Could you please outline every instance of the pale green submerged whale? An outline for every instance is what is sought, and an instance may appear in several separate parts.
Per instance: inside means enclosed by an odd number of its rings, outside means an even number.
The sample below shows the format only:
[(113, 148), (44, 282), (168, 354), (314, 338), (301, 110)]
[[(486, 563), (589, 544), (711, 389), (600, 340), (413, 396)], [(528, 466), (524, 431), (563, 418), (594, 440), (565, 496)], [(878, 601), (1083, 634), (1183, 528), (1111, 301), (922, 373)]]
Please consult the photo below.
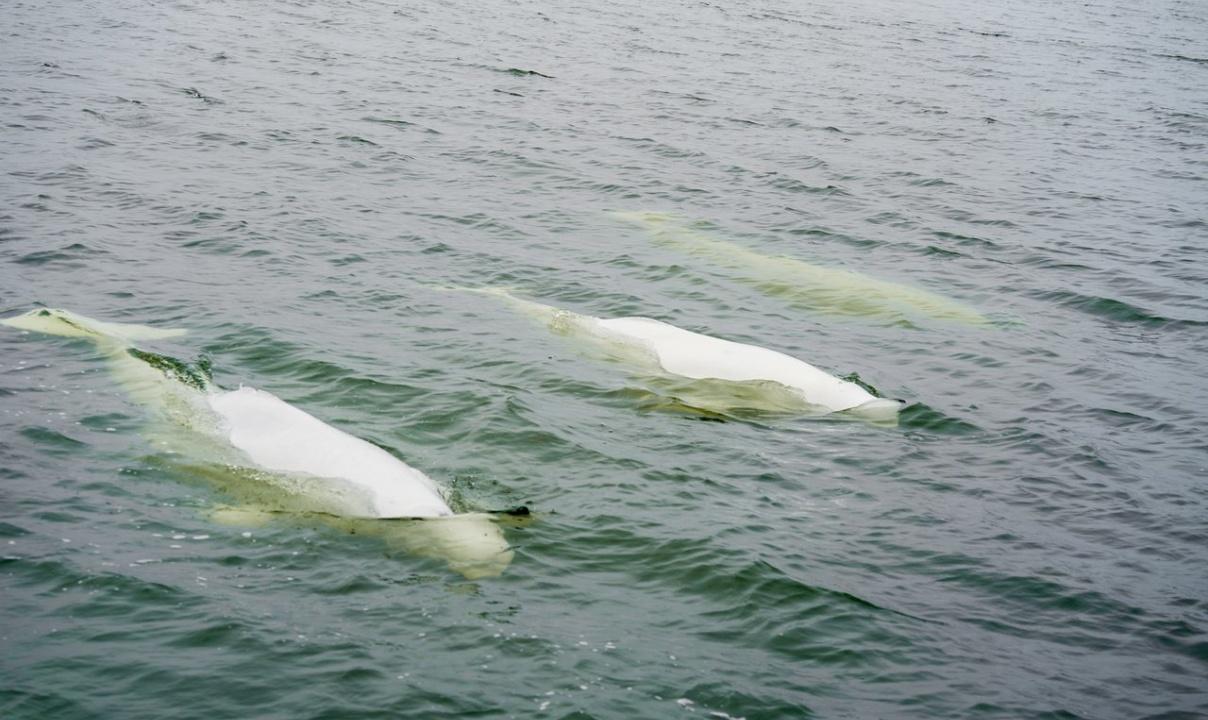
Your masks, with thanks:
[(243, 500), (254, 499), (251, 507), (215, 511), (216, 520), (261, 522), (268, 514), (291, 513), (317, 517), (337, 527), (383, 537), (388, 544), (412, 553), (447, 561), (451, 568), (471, 579), (501, 574), (514, 555), (490, 514), (455, 514), (432, 479), (376, 446), (337, 429), (269, 393), (248, 387), (225, 391), (213, 386), (206, 367), (192, 367), (166, 356), (137, 349), (134, 342), (182, 336), (186, 331), (98, 321), (64, 310), (40, 309), (1, 320), (0, 324), (24, 330), (91, 340), (106, 358), (115, 378), (137, 403), (152, 409), (158, 425), (152, 435), (162, 444), (182, 449), (185, 457), (202, 462), (208, 475), (221, 476), (223, 488)]
[(795, 306), (815, 311), (851, 316), (872, 317), (910, 325), (913, 318), (926, 317), (975, 325), (989, 324), (988, 319), (976, 310), (958, 302), (927, 290), (878, 279), (852, 271), (825, 267), (787, 257), (768, 256), (693, 229), (688, 223), (670, 214), (638, 211), (612, 213), (615, 217), (640, 226), (658, 243), (705, 259), (717, 265), (740, 273), (736, 279)]
[(727, 340), (686, 330), (649, 317), (598, 318), (519, 298), (502, 289), (477, 289), (469, 291), (499, 296), (524, 313), (547, 325), (552, 331), (589, 341), (610, 358), (633, 367), (660, 392), (673, 397), (680, 405), (722, 415), (742, 415), (750, 412), (778, 414), (824, 414), (841, 412), (882, 423), (895, 423), (902, 401), (878, 398), (861, 385), (836, 377), (805, 362), (775, 350)]

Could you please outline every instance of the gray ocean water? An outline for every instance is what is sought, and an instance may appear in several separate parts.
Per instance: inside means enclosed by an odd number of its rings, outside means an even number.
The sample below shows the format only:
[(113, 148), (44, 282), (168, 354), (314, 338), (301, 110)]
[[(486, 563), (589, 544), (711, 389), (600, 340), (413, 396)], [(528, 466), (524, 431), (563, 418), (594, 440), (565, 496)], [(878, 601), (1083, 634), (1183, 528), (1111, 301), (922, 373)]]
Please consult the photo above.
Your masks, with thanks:
[[(219, 386), (262, 388), (428, 472), (467, 510), (529, 506), (534, 517), (502, 527), (516, 557), (501, 577), (467, 581), (438, 560), (389, 551), (380, 540), (296, 517), (251, 527), (216, 522), (210, 510), (231, 500), (221, 468), (171, 463), (155, 450), (147, 413), (121, 392), (88, 342), (0, 331), (0, 716), (7, 718), (1188, 718), (1208, 716), (1208, 380), (1208, 6), (1195, 0), (981, 3), (860, 0), (611, 3), (123, 0), (78, 3), (53, 0), (0, 6), (0, 313), (9, 315), (45, 304), (104, 319), (190, 329), (154, 349), (186, 361), (209, 357)], [(504, 285), (526, 297), (594, 316), (640, 315), (786, 352), (910, 403), (896, 428), (837, 417), (700, 415), (491, 298), (439, 289)], [(814, 311), (737, 278), (734, 270), (656, 242), (614, 212), (671, 212), (699, 234), (768, 256), (783, 256), (935, 291), (986, 314), (991, 323), (895, 322)]]

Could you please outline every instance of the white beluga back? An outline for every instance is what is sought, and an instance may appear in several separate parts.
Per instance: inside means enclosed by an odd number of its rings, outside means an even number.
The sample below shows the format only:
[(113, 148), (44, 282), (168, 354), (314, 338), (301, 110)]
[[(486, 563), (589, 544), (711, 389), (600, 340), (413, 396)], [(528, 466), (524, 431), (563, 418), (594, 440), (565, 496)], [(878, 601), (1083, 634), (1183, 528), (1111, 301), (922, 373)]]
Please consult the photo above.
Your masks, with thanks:
[[(334, 427), (267, 392), (245, 387), (227, 392), (213, 386), (205, 370), (132, 347), (134, 341), (178, 337), (186, 332), (93, 320), (65, 310), (41, 309), (1, 320), (6, 326), (48, 334), (91, 339), (106, 357), (115, 376), (136, 401), (157, 411), (157, 418), (189, 432), (191, 453), (210, 463), (256, 469), (246, 479), (258, 486), (236, 491), (260, 501), (258, 507), (222, 511), (217, 515), (229, 521), (280, 512), (311, 513), (344, 527), (352, 522), (408, 552), (443, 559), (455, 570), (470, 578), (499, 575), (514, 556), (501, 532), (489, 515), (478, 513), (455, 515), (434, 480), (380, 448)], [(424, 519), (413, 522), (370, 523), (366, 521)]]
[[(857, 384), (839, 379), (803, 361), (777, 351), (757, 346), (730, 341), (682, 329), (661, 321), (639, 316), (598, 320), (599, 326), (616, 337), (643, 344), (653, 352), (663, 370), (671, 374), (699, 380), (715, 379), (735, 382), (770, 381), (798, 390), (807, 402), (834, 412), (851, 410), (878, 401), (876, 397)], [(890, 401), (895, 410), (898, 403)]]
[(599, 318), (575, 313), (515, 297), (503, 290), (476, 290), (502, 297), (527, 314), (544, 322), (555, 332), (579, 336), (601, 347), (609, 356), (665, 380), (677, 378), (691, 382), (658, 383), (674, 392), (686, 405), (727, 415), (737, 410), (809, 414), (845, 412), (880, 422), (895, 422), (902, 402), (879, 398), (857, 383), (840, 379), (806, 362), (775, 350), (686, 330), (656, 319), (641, 317)]
[(352, 492), (339, 515), (375, 518), (419, 518), (448, 516), (453, 514), (430, 477), (404, 463), (380, 448), (337, 429), (268, 393), (247, 387), (236, 390), (208, 394), (206, 399), (210, 408), (221, 418), (223, 431), (232, 446), (242, 451), (258, 467), (284, 473), (297, 473), (332, 479), (347, 486)]
[(986, 325), (990, 321), (975, 309), (929, 290), (880, 279), (850, 270), (823, 266), (788, 257), (764, 255), (742, 246), (704, 233), (672, 214), (638, 211), (613, 213), (614, 217), (639, 226), (657, 243), (704, 259), (735, 272), (735, 279), (794, 306), (818, 312), (874, 318), (909, 327), (920, 317), (974, 325)]

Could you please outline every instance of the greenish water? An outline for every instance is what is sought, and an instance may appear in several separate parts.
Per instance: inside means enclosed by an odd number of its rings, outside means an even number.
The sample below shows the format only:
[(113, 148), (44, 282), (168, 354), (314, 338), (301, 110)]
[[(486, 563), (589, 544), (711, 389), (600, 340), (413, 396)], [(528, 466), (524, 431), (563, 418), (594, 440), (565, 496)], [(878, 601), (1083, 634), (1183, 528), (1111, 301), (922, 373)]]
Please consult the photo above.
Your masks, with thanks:
[[(181, 2), (17, 3), (0, 8), (0, 312), (7, 316), (43, 303), (103, 319), (191, 330), (144, 349), (184, 361), (208, 358), (218, 387), (256, 386), (392, 453), (438, 480), (462, 510), (531, 507), (534, 517), (500, 522), (516, 556), (501, 577), (468, 581), (437, 560), (393, 551), (378, 537), (286, 515), (252, 526), (218, 522), (211, 511), (238, 496), (239, 475), (164, 454), (145, 411), (124, 395), (87, 342), (0, 331), (0, 716), (7, 718), (713, 717), (756, 718), (1194, 718), (1208, 713), (1208, 555), (1204, 363), (1208, 325), (1206, 10), (1199, 2), (1018, 3), (1005, 10), (942, 2), (647, 4)], [(840, 417), (694, 413), (670, 385), (627, 373), (489, 297), (438, 289), (502, 285), (535, 300), (593, 316), (641, 315), (786, 352), (909, 403), (896, 428)], [(819, 313), (789, 288), (653, 238), (617, 212), (670, 212), (718, 243), (931, 291), (986, 316), (986, 324)]]

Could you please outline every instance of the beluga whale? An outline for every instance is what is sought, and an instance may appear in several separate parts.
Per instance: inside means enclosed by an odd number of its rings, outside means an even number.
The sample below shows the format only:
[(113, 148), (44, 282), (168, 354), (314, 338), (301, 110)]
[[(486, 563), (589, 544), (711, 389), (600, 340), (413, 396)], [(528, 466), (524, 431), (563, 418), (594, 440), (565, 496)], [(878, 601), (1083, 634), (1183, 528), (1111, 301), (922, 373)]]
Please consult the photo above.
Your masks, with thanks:
[(215, 510), (214, 519), (238, 522), (263, 522), (263, 518), (282, 513), (318, 518), (341, 529), (380, 536), (393, 548), (446, 561), (451, 568), (470, 579), (497, 576), (510, 564), (514, 554), (490, 513), (455, 514), (435, 480), (381, 448), (334, 427), (266, 391), (245, 387), (227, 391), (214, 386), (206, 362), (193, 365), (136, 347), (137, 342), (179, 337), (187, 331), (95, 320), (66, 310), (43, 308), (0, 320), (0, 324), (26, 331), (91, 340), (107, 361), (114, 377), (135, 402), (152, 409), (158, 442), (207, 465), (206, 475), (223, 475), (223, 489), (242, 499), (253, 499), (253, 505)]
[(869, 318), (901, 326), (914, 327), (920, 319), (939, 320), (978, 326), (990, 324), (990, 320), (974, 308), (929, 290), (877, 278), (850, 270), (823, 266), (795, 258), (766, 255), (701, 231), (688, 222), (672, 214), (642, 211), (612, 212), (615, 218), (642, 227), (656, 243), (701, 258), (735, 273), (735, 279), (794, 307), (822, 313)]
[(661, 395), (672, 400), (665, 405), (728, 417), (746, 418), (755, 415), (819, 415), (841, 413), (883, 424), (895, 424), (903, 401), (877, 397), (864, 384), (842, 379), (784, 352), (688, 330), (648, 317), (601, 318), (577, 313), (521, 298), (502, 288), (461, 289), (501, 297), (521, 312), (543, 323), (553, 332), (582, 339), (601, 351), (606, 359), (618, 361), (631, 367)]

